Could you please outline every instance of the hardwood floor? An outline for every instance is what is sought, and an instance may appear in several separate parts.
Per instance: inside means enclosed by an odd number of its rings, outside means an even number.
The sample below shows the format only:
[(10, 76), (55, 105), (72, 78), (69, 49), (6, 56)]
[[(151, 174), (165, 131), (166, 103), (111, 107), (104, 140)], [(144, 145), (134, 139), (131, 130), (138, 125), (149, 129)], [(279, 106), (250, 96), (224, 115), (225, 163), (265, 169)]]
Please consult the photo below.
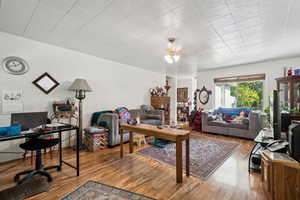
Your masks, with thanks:
[[(190, 178), (183, 177), (183, 184), (176, 184), (176, 173), (174, 169), (142, 156), (136, 153), (128, 155), (128, 144), (125, 145), (125, 157), (120, 159), (119, 147), (103, 150), (95, 153), (85, 152), (80, 152), (81, 162), (81, 173), (80, 177), (76, 177), (76, 171), (64, 165), (61, 172), (51, 171), (54, 179), (50, 184), (50, 191), (35, 196), (29, 199), (34, 200), (44, 199), (43, 200), (57, 199), (72, 191), (88, 180), (93, 180), (159, 199), (186, 200), (208, 199), (211, 200), (262, 200), (266, 199), (262, 187), (259, 174), (251, 173), (249, 174), (247, 169), (249, 152), (254, 144), (252, 141), (240, 139), (193, 132), (193, 134), (217, 138), (222, 140), (239, 142), (241, 145), (237, 149), (214, 174), (210, 176), (208, 180), (204, 180), (190, 176)], [(18, 160), (3, 164), (0, 164), (0, 190), (14, 185), (13, 178), (16, 173), (25, 169), (31, 168), (30, 159), (26, 161)], [(75, 163), (75, 155), (73, 151), (69, 149), (64, 149), (64, 160)], [(50, 165), (57, 162), (57, 155), (51, 160), (48, 154), (44, 160), (46, 165)], [(135, 147), (135, 151), (139, 148), (145, 148), (147, 145), (140, 147)]]

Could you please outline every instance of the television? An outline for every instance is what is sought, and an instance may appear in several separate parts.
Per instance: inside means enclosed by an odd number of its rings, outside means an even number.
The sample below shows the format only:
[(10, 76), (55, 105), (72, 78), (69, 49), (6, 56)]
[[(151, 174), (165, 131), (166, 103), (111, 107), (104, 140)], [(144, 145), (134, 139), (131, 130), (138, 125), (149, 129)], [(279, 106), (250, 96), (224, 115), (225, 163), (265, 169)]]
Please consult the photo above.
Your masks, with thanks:
[(293, 158), (299, 162), (300, 162), (300, 124), (292, 124), (289, 128), (288, 137), (289, 149), (288, 147), (289, 153), (289, 155)]
[(280, 140), (281, 138), (281, 111), (279, 103), (280, 102), (279, 97), (279, 91), (277, 90), (273, 90), (271, 95), (270, 96), (270, 122), (272, 126), (274, 135), (274, 139), (276, 140)]

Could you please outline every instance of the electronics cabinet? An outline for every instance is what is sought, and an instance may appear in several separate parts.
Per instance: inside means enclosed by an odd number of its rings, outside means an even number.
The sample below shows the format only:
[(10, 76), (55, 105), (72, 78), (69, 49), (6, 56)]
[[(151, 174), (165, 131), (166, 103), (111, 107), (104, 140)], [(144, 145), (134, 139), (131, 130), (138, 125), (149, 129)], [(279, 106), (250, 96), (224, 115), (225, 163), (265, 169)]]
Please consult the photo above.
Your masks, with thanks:
[(279, 78), (276, 79), (277, 83), (277, 88), (280, 92), (279, 91), (280, 99), (280, 105), (282, 109), (288, 110), (292, 110), (292, 119), (299, 120), (300, 120), (300, 76), (288, 76)]

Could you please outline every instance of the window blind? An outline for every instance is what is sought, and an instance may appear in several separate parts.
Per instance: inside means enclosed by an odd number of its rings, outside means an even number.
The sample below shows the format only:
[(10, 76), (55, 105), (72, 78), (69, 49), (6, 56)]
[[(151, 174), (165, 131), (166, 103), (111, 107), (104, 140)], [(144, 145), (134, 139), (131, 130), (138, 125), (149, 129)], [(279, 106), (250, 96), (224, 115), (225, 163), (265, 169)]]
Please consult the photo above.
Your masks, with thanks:
[(265, 80), (265, 74), (251, 74), (253, 75), (249, 75), (233, 76), (229, 77), (215, 78), (214, 81), (216, 83), (233, 82), (241, 82), (252, 81)]

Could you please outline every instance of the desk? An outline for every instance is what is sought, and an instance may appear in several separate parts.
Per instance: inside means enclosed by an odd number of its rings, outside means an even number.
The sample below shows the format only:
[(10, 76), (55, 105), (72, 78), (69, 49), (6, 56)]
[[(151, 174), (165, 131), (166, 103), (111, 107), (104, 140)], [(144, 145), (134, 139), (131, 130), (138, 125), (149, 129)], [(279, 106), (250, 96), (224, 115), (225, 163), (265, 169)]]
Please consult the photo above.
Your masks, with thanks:
[[(43, 135), (52, 134), (58, 134), (59, 138), (59, 169), (63, 168), (62, 167), (62, 164), (64, 164), (75, 169), (78, 177), (80, 174), (80, 169), (79, 150), (79, 129), (77, 126), (69, 125), (65, 125), (67, 126), (58, 127), (54, 127), (50, 129), (52, 130), (41, 132), (23, 132), (20, 134), (16, 136), (1, 136), (0, 138), (0, 142), (13, 140), (25, 138), (33, 138), (38, 137)], [(71, 130), (76, 130), (76, 166), (74, 166), (62, 160), (62, 133), (68, 131), (73, 131)]]
[[(266, 146), (270, 143), (274, 141), (274, 134), (272, 129), (262, 129), (259, 133), (254, 140), (256, 143), (252, 149), (250, 153), (248, 165), (248, 172), (252, 171), (251, 170), (255, 172), (260, 172), (260, 165), (256, 165), (251, 162), (252, 157), (256, 157), (260, 159), (261, 159), (261, 152), (265, 150), (266, 150)], [(286, 136), (284, 132), (281, 132), (281, 138), (282, 140), (286, 140), (285, 136)]]
[(186, 140), (186, 176), (188, 177), (190, 173), (189, 164), (190, 155), (189, 150), (189, 138), (190, 132), (186, 130), (182, 130), (171, 128), (164, 128), (160, 129), (155, 126), (143, 124), (135, 125), (122, 124), (120, 127), (120, 157), (123, 158), (123, 131), (129, 131), (130, 136), (129, 143), (129, 153), (133, 153), (134, 148), (133, 143), (133, 132), (141, 133), (146, 135), (153, 136), (163, 139), (171, 141), (176, 142), (176, 179), (177, 183), (182, 183), (183, 176), (182, 167), (182, 142)]
[(260, 172), (260, 165), (255, 164), (251, 162), (252, 157), (257, 157), (255, 158), (261, 159), (261, 153), (270, 142), (274, 141), (274, 134), (272, 130), (270, 129), (263, 130), (265, 129), (261, 130), (254, 140), (256, 143), (253, 147), (251, 151), (249, 156), (248, 167), (248, 172), (252, 171), (256, 172)]

